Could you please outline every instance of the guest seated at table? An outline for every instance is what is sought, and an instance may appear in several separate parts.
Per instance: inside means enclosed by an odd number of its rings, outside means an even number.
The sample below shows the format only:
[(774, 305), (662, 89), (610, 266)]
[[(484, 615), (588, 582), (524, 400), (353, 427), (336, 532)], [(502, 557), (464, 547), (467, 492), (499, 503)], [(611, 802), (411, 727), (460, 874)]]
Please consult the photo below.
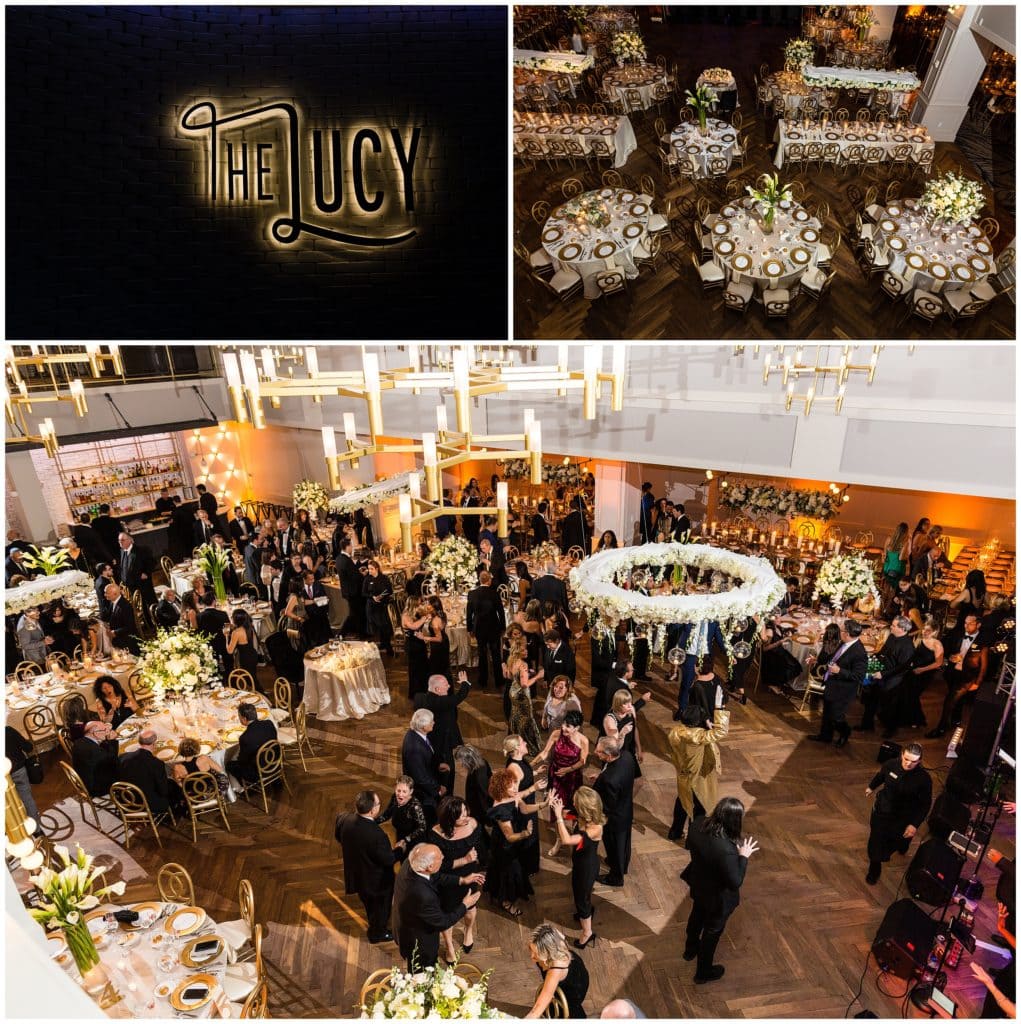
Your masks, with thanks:
[(278, 622), (278, 628), (286, 633), (295, 649), (303, 653), (310, 648), (306, 635), (307, 613), (303, 596), (303, 588), (300, 579), (292, 578), (289, 583), (287, 600)]
[(31, 608), (25, 610), (18, 620), (16, 630), (17, 638), (23, 660), (34, 662), (41, 667), (44, 666), (49, 650), (44, 629), (40, 621), (41, 612), (39, 608)]
[(47, 638), (48, 653), (64, 653), (70, 658), (74, 656), (75, 649), (82, 643), (82, 624), (77, 612), (65, 608), (61, 600), (56, 600), (41, 616), (40, 621)]
[(85, 727), (88, 722), (97, 720), (98, 716), (81, 703), (75, 702), (69, 705), (64, 712), (64, 724), (72, 743), (85, 735)]
[(118, 778), (118, 767), (119, 745), (111, 726), (104, 722), (93, 721), (85, 724), (83, 736), (72, 744), (72, 766), (83, 782), (91, 796), (104, 796), (108, 794), (110, 787)]
[(155, 731), (145, 730), (139, 736), (137, 749), (121, 756), (118, 771), (118, 780), (132, 784), (142, 789), (154, 817), (173, 807), (175, 809), (184, 803), (183, 796), (178, 785), (168, 777), (165, 765), (154, 753), (157, 737)]
[(614, 530), (607, 530), (602, 533), (597, 546), (597, 552), (609, 549), (617, 549), (619, 546)]
[(780, 611), (787, 611), (799, 604), (799, 580), (795, 577), (789, 577), (785, 580), (786, 588), (786, 592), (779, 602), (778, 607)]
[(119, 680), (113, 676), (104, 674), (98, 677), (93, 686), (93, 692), (96, 700), (92, 708), (102, 722), (110, 724), (113, 729), (117, 729), (127, 719), (134, 715), (138, 710), (138, 706), (133, 697), (126, 693)]
[(207, 584), (205, 577), (201, 576), (196, 576), (192, 581), (192, 591), (195, 595), (196, 601), (200, 606), (209, 607), (215, 604), (216, 599), (213, 591)]
[(182, 612), (182, 603), (173, 589), (166, 586), (163, 590), (157, 603), (155, 614), (155, 621), (158, 628), (171, 629), (178, 625)]
[(109, 622), (110, 604), (105, 595), (106, 586), (115, 582), (113, 565), (109, 563), (101, 563), (96, 567), (97, 575), (94, 581), (94, 587), (97, 599), (100, 621)]
[(180, 606), (180, 614), (179, 623), (186, 628), (192, 631), (196, 631), (198, 627), (199, 609), (195, 595), (192, 591), (188, 591), (181, 599)]
[(257, 674), (259, 655), (255, 631), (251, 616), (242, 607), (232, 613), (231, 622), (223, 627), (223, 633), (226, 639), (226, 650), (229, 660), (233, 658), (234, 667), (246, 670), (255, 682), (259, 678)]
[(426, 562), (422, 561), (417, 566), (412, 576), (406, 583), (406, 593), (409, 597), (418, 598), (422, 596), (422, 588), (431, 571)]
[(188, 775), (205, 772), (212, 774), (222, 795), (227, 796), (230, 786), (227, 776), (211, 758), (201, 753), (201, 744), (195, 738), (184, 738), (178, 746), (178, 754), (183, 759), (172, 766), (172, 778), (180, 786)]
[(802, 666), (784, 645), (788, 638), (781, 628), (772, 620), (768, 620), (762, 625), (761, 640), (762, 644), (761, 667), (762, 682), (771, 687), (786, 688), (802, 674)]
[(238, 742), (238, 758), (226, 761), (226, 771), (240, 782), (255, 782), (258, 777), (256, 760), (258, 752), (264, 744), (277, 738), (277, 730), (271, 719), (260, 720), (258, 716), (257, 705), (247, 701), (240, 704), (238, 708), (239, 719), (246, 727)]
[(414, 780), (408, 775), (401, 775), (396, 778), (394, 792), (385, 810), (375, 819), (377, 823), (392, 821), (397, 838), (394, 847), (395, 859), (399, 861), (404, 859), (413, 847), (424, 839), (428, 828), (425, 813), (421, 802), (414, 794)]

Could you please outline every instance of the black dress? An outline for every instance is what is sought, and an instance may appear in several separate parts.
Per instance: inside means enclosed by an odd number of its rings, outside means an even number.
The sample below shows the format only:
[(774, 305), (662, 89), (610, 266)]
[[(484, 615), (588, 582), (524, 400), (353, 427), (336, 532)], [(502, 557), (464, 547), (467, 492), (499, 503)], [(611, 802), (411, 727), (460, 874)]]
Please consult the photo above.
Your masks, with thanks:
[[(583, 961), (578, 954), (571, 952), (571, 961), (565, 977), (558, 986), (566, 998), (569, 1009), (568, 1016), (572, 1019), (586, 1019), (583, 1003), (589, 986), (589, 974)], [(545, 980), (546, 972), (539, 966), (540, 973)]]
[[(389, 618), (388, 606), (393, 594), (392, 586), (388, 578), (381, 574), (375, 577), (368, 575), (363, 579), (363, 593), (365, 597), (366, 619), (369, 634), (375, 638), (383, 651), (392, 654), (392, 629)], [(380, 597), (378, 602), (373, 598)]]
[(522, 858), (524, 842), (509, 842), (503, 832), (500, 822), (508, 822), (514, 831), (521, 831), (514, 828), (516, 807), (513, 803), (504, 803), (493, 807), (486, 813), (492, 826), (492, 845), (485, 886), (487, 892), (501, 903), (511, 903), (518, 899), (530, 897), (534, 892), (527, 874), (523, 869)]
[(410, 630), (405, 630), (409, 680), (408, 696), (412, 701), (417, 693), (426, 692), (428, 677), (430, 673), (428, 645), (414, 632)]
[(242, 669), (249, 673), (254, 682), (257, 682), (258, 652), (254, 644), (247, 640), (239, 643), (234, 648), (234, 657), (235, 667)]
[(526, 647), (526, 658), (530, 674), (535, 673), (542, 664), (542, 655), (544, 646), (541, 632), (529, 632), (525, 631)]
[[(134, 711), (126, 704), (122, 704), (113, 711), (113, 715), (110, 723), (112, 728), (117, 729), (125, 721), (134, 715)], [(104, 700), (102, 703), (104, 708), (108, 713), (110, 710), (110, 705)]]
[(572, 890), (577, 914), (581, 920), (593, 916), (592, 893), (599, 870), (599, 841), (592, 840), (583, 829), (578, 832), (581, 842), (572, 849)]
[[(627, 751), (634, 757), (636, 769), (635, 774), (636, 779), (642, 776), (641, 766), (637, 758), (637, 739), (636, 735), (637, 725), (635, 715), (632, 713), (620, 718), (611, 711), (609, 713), (617, 723), (618, 733), (629, 724), (633, 727), (623, 738), (622, 749)], [(640, 708), (645, 702), (640, 699), (634, 702), (634, 706)]]
[[(924, 727), (927, 723), (921, 704), (921, 696), (935, 672), (925, 672), (918, 675), (909, 670), (899, 688), (901, 699), (901, 706), (896, 720), (908, 726)], [(916, 647), (910, 663), (910, 669), (926, 668), (935, 662), (935, 653), (923, 643), (919, 643)]]
[(426, 838), (427, 824), (423, 807), (418, 798), (413, 796), (404, 806), (397, 805), (396, 796), (392, 796), (386, 809), (375, 821), (379, 823), (392, 820), (398, 841), (405, 841), (403, 852), (399, 849), (395, 851), (395, 858), (402, 861), (414, 846)]
[(451, 682), (450, 644), (449, 637), (444, 626), (441, 630), (439, 642), (430, 643), (426, 645), (428, 649), (428, 675), (441, 675)]
[[(447, 838), (435, 829), (431, 830), (428, 835), (428, 841), (439, 848), (443, 857), (441, 871), (455, 874), (461, 877), (485, 870), (488, 857), (488, 850), (482, 826), (476, 821), (476, 827), (470, 835), (458, 840)], [(442, 908), (447, 912), (454, 910), (463, 899), (465, 887), (451, 886), (440, 886), (439, 892)], [(476, 850), (478, 860), (455, 868), (453, 862), (467, 856), (471, 849)]]
[[(538, 873), (540, 866), (539, 813), (529, 815), (523, 814), (515, 806), (515, 816), (512, 824), (515, 831), (524, 831), (529, 820), (533, 820), (533, 831), (531, 836), (522, 841), (521, 860), (523, 869), (528, 877)], [(529, 761), (525, 758), (518, 760), (508, 757), (504, 767), (516, 764), (522, 772), (522, 779), (519, 786), (519, 791), (528, 790), (534, 783), (534, 771)], [(532, 802), (531, 796), (528, 802)]]

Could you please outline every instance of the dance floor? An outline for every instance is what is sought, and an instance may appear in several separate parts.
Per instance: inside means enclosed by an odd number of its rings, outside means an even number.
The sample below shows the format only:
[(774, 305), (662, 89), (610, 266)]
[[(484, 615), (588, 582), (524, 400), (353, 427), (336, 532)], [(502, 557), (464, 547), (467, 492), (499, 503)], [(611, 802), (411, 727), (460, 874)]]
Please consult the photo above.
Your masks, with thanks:
[[(689, 858), (681, 845), (666, 841), (675, 789), (666, 736), (677, 691), (653, 668), (653, 702), (643, 713), (644, 776), (637, 791), (632, 864), (625, 889), (595, 888), (595, 944), (582, 954), (592, 977), (586, 1008), (592, 1017), (614, 996), (630, 997), (651, 1017), (841, 1017), (858, 987), (872, 937), (901, 881), (907, 860), (896, 856), (874, 888), (863, 882), (869, 805), (862, 791), (874, 771), (879, 739), (855, 737), (842, 752), (806, 742), (819, 717), (762, 687), (744, 707), (732, 703), (731, 732), (722, 745), (721, 795), (737, 795), (748, 807), (744, 825), (762, 847), (751, 859), (740, 906), (728, 924), (717, 958), (728, 969), (722, 982), (696, 987), (692, 964), (682, 961), (683, 931), (690, 907), (686, 885), (676, 877)], [(319, 754), (307, 774), (291, 769), (292, 796), (282, 792), (267, 815), (243, 802), (231, 806), (232, 833), (204, 828), (193, 846), (187, 824), (178, 833), (162, 828), (163, 848), (142, 837), (128, 850), (86, 827), (53, 768), (36, 792), (39, 803), (46, 826), (63, 842), (71, 832), (140, 898), (155, 891), (154, 875), (163, 862), (178, 861), (192, 872), (198, 902), (217, 918), (236, 917), (237, 881), (246, 876), (253, 883), (257, 920), (264, 924), (271, 1016), (351, 1017), (366, 974), (397, 960), (396, 946), (366, 943), (361, 904), (343, 892), (343, 872), (332, 830), (337, 811), (351, 809), (356, 791), (374, 786), (386, 801), (399, 768), (399, 747), (410, 716), (403, 656), (387, 662), (393, 704), (361, 722), (309, 724)], [(527, 1012), (540, 979), (526, 949), (529, 930), (547, 918), (575, 937), (567, 855), (543, 860), (534, 898), (515, 921), (483, 900), (471, 962), (492, 971), (491, 1002), (516, 1017)], [(460, 708), (461, 731), (497, 766), (504, 733), (500, 699), (491, 692), (475, 693)], [(880, 980), (887, 992), (877, 990), (875, 965), (871, 963), (853, 1014), (865, 1006), (881, 1017), (899, 1017), (906, 984), (898, 978)], [(959, 1017), (977, 1015), (984, 992), (968, 970), (967, 956), (950, 976), (948, 992), (960, 1005)], [(995, 904), (987, 897), (980, 906), (975, 935), (986, 940), (995, 927)], [(1014, 820), (1008, 818), (999, 828), (994, 845), (1014, 856)], [(944, 765), (945, 741), (924, 741), (926, 766)], [(924, 699), (930, 721), (939, 712), (941, 682)], [(589, 679), (587, 642), (579, 645), (579, 680)], [(592, 690), (582, 681), (578, 686), (588, 718)], [(995, 868), (983, 867), (987, 895), (993, 891)], [(551, 834), (544, 825), (543, 850), (549, 849)], [(271, 685), (271, 672), (262, 669), (262, 685)]]

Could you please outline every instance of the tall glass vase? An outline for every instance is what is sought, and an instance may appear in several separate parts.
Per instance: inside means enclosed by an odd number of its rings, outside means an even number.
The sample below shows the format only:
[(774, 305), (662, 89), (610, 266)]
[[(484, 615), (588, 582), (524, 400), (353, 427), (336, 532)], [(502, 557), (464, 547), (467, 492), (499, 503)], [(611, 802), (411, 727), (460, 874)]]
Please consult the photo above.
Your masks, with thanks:
[(707, 132), (707, 114), (706, 109), (703, 107), (698, 110), (699, 131), (704, 136)]
[(222, 572), (214, 572), (212, 575), (213, 586), (215, 598), (219, 602), (227, 600), (227, 592)]
[(63, 930), (66, 941), (80, 974), (84, 980), (90, 970), (96, 967), (100, 961), (99, 954), (86, 922), (82, 919), (75, 924), (65, 926)]
[(773, 233), (774, 229), (774, 223), (776, 210), (774, 206), (769, 206), (764, 210), (762, 219), (763, 229), (763, 233), (769, 235)]

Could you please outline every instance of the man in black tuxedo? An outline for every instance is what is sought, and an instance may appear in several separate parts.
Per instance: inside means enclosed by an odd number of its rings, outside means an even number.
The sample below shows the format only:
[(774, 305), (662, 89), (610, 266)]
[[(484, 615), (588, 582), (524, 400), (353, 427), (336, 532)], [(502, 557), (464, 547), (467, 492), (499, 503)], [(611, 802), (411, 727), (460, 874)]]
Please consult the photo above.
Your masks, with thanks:
[(157, 738), (155, 732), (146, 729), (139, 736), (137, 749), (120, 757), (118, 776), (119, 781), (135, 784), (144, 794), (154, 817), (168, 810), (172, 805), (180, 803), (183, 798), (178, 786), (168, 778), (165, 765), (154, 755), (154, 748)]
[(159, 496), (156, 500), (154, 508), (156, 513), (160, 515), (172, 515), (174, 508), (174, 503), (168, 488), (162, 488)]
[(91, 516), (87, 513), (82, 513), (78, 519), (78, 523), (73, 526), (71, 532), (77, 544), (84, 552), (89, 562), (94, 565), (101, 562), (108, 562), (113, 555), (107, 548), (105, 543), (91, 524)]
[(603, 733), (605, 715), (611, 711), (613, 695), (620, 689), (634, 689), (634, 668), (632, 662), (625, 660), (620, 660), (613, 663), (611, 669), (604, 676), (600, 687), (595, 693), (593, 705), (593, 711), (590, 723)]
[(502, 674), (500, 641), (506, 626), (506, 616), (502, 601), (493, 583), (493, 576), (484, 570), (479, 577), (480, 585), (468, 594), (466, 606), (466, 628), (477, 640), (479, 662), (478, 669), (478, 684), (481, 689), (487, 689), (490, 664), (493, 672), (494, 685), (499, 686)]
[(35, 574), (33, 570), (23, 563), (25, 552), (19, 548), (12, 548), (5, 561), (5, 580), (8, 587), (13, 576), (21, 576), (27, 579), (33, 578)]
[(99, 506), (99, 514), (92, 521), (92, 527), (96, 532), (105, 548), (110, 554), (111, 558), (118, 554), (118, 538), (124, 529), (121, 520), (110, 515), (110, 504), (104, 503)]
[(174, 508), (169, 530), (171, 551), (175, 558), (182, 558), (190, 554), (194, 546), (193, 541), (197, 510), (197, 506), (193, 503), (183, 503), (179, 496), (173, 496)]
[(104, 595), (110, 607), (108, 622), (113, 646), (129, 651), (136, 656), (140, 654), (140, 647), (137, 635), (138, 630), (133, 609), (128, 601), (124, 598), (120, 587), (115, 582), (105, 586)]
[(631, 853), (631, 836), (634, 813), (633, 793), (637, 763), (633, 755), (622, 748), (618, 740), (603, 735), (596, 744), (596, 754), (604, 767), (591, 783), (592, 788), (600, 795), (607, 820), (602, 834), (606, 851), (608, 872), (597, 879), (600, 883), (614, 887), (622, 887), (628, 870)]
[(579, 493), (572, 501), (573, 508), (564, 518), (561, 523), (562, 535), (562, 547), (565, 552), (569, 552), (573, 548), (580, 548), (585, 558), (592, 553), (591, 537), (584, 510), (584, 500)]
[[(476, 515), (465, 515), (460, 517), (465, 538), (477, 549), (479, 545), (479, 537), (481, 526), (480, 517)], [(480, 501), (473, 487), (469, 486), (463, 493), (461, 501), (461, 508), (476, 508), (480, 507)]]
[(223, 628), (230, 621), (228, 613), (212, 606), (199, 606), (197, 621), (197, 632), (211, 636), (210, 642), (222, 672), (226, 675), (233, 666), (232, 660), (228, 655)]
[(436, 965), (439, 953), (439, 934), (452, 926), (477, 904), (482, 891), (466, 892), (461, 902), (452, 911), (443, 911), (438, 891), (438, 886), (452, 884), (477, 885), (483, 875), (473, 874), (462, 878), (452, 875), (441, 875), (442, 854), (438, 847), (430, 843), (415, 845), (402, 867), (396, 881), (393, 902), (393, 933), (410, 970), (419, 970)]
[(240, 704), (238, 708), (239, 719), (246, 727), (238, 742), (238, 758), (226, 761), (226, 771), (241, 782), (255, 782), (258, 777), (256, 760), (258, 752), (265, 743), (278, 739), (276, 728), (271, 719), (259, 720), (257, 707), (254, 703), (246, 701)]
[(309, 645), (316, 646), (330, 639), (332, 635), (329, 620), (327, 604), (316, 604), (316, 601), (326, 601), (326, 593), (322, 584), (317, 579), (313, 570), (305, 568), (302, 577), (302, 598), (307, 618), (305, 632)]
[[(352, 556), (353, 541), (350, 535), (345, 533), (340, 542), (336, 565), (342, 597), (348, 602), (348, 616), (340, 629), (344, 635), (364, 636), (365, 631), (365, 603), (362, 593), (362, 575)], [(338, 524), (337, 531), (343, 528)]]
[(436, 821), (436, 807), (440, 797), (446, 794), (448, 788), (441, 783), (440, 772), (449, 770), (451, 765), (440, 762), (429, 735), (433, 730), (435, 721), (433, 712), (425, 708), (419, 708), (412, 714), (409, 729), (403, 738), (401, 755), (402, 773), (413, 779), (415, 795), (419, 798), (430, 825)]
[(790, 577), (785, 580), (786, 588), (785, 594), (781, 599), (777, 606), (780, 611), (788, 611), (798, 604), (798, 592), (799, 582), (796, 577)]
[(546, 517), (548, 513), (549, 505), (547, 501), (542, 501), (538, 503), (536, 512), (531, 519), (531, 528), (533, 539), (533, 546), (549, 541), (550, 537), (549, 523)]
[(277, 519), (277, 531), (275, 541), (278, 552), (282, 558), (289, 559), (293, 552), (294, 542), (294, 532), (288, 520), (284, 516)]
[(120, 550), (120, 582), (133, 592), (138, 591), (141, 597), (143, 610), (146, 619), (150, 620), (150, 606), (156, 602), (156, 595), (152, 579), (154, 560), (151, 550), (135, 543), (130, 534), (123, 532), (117, 537)]
[(94, 581), (94, 588), (98, 603), (100, 620), (109, 623), (110, 604), (105, 595), (106, 587), (115, 582), (113, 565), (109, 563), (99, 563), (96, 567), (97, 576)]
[(230, 535), (238, 550), (243, 552), (250, 538), (255, 536), (255, 527), (253, 521), (244, 512), (241, 506), (235, 506), (233, 519), (229, 521), (229, 529)]
[(531, 596), (542, 604), (548, 602), (563, 610), (564, 614), (568, 615), (568, 605), (567, 588), (565, 582), (555, 575), (555, 567), (551, 564), (547, 564), (542, 575), (535, 580), (532, 587)]
[(935, 728), (926, 733), (926, 738), (939, 738), (961, 723), (966, 704), (974, 700), (975, 694), (986, 678), (989, 668), (989, 640), (982, 635), (980, 620), (975, 614), (969, 614), (964, 617), (963, 629), (959, 627), (948, 637), (944, 647), (947, 663), (942, 672), (947, 685), (947, 692), (939, 722)]
[(841, 626), (841, 646), (830, 661), (824, 677), (823, 712), (820, 732), (807, 738), (816, 742), (829, 743), (837, 731), (836, 747), (844, 747), (851, 734), (851, 727), (846, 721), (847, 711), (867, 673), (868, 655), (859, 639), (863, 629), (862, 624), (854, 619), (845, 619)]
[(680, 877), (689, 884), (693, 907), (688, 921), (683, 958), (688, 961), (698, 958), (694, 982), (701, 984), (717, 980), (724, 975), (724, 967), (713, 963), (714, 955), (728, 918), (739, 905), (739, 891), (744, 879), (749, 858), (759, 848), (753, 838), (740, 838), (744, 809), (740, 799), (725, 797), (720, 800), (710, 816), (697, 816), (689, 827), (686, 845), (692, 858)]
[(83, 782), (91, 796), (106, 796), (113, 782), (117, 781), (119, 745), (112, 728), (108, 723), (93, 721), (84, 725), (84, 736), (75, 741), (72, 747), (72, 766)]
[(216, 527), (218, 527), (218, 519), (217, 510), (218, 504), (215, 495), (208, 491), (205, 485), (201, 483), (197, 485), (196, 490), (199, 496), (198, 501), (199, 508), (207, 513), (209, 521)]
[(560, 633), (555, 628), (545, 632), (543, 636), (545, 647), (543, 654), (543, 663), (539, 675), (535, 678), (543, 678), (549, 686), (558, 675), (564, 675), (571, 679), (572, 683), (576, 681), (576, 661), (574, 653), (567, 643), (563, 641)]
[(453, 749), (464, 744), (458, 722), (458, 707), (470, 694), (471, 684), (463, 668), (458, 677), (458, 690), (454, 690), (445, 676), (437, 674), (428, 677), (427, 691), (417, 693), (413, 701), (416, 709), (424, 708), (433, 713), (434, 725), (428, 739), (440, 763), (440, 776), (444, 781), (453, 782), (448, 773), (443, 770), (442, 765), (453, 766)]
[(483, 537), (480, 542), (481, 569), (490, 573), (497, 585), (506, 584), (508, 580), (505, 565), (505, 557), (501, 546), (495, 545), (489, 537)]
[(192, 541), (194, 547), (211, 544), (213, 536), (217, 531), (215, 525), (210, 519), (205, 509), (200, 508), (197, 513), (197, 517), (194, 524)]
[(176, 592), (167, 586), (162, 592), (156, 606), (155, 619), (156, 625), (161, 628), (168, 629), (174, 628), (180, 620), (181, 604)]
[(365, 909), (368, 925), (368, 941), (372, 944), (394, 940), (389, 928), (393, 898), (395, 857), (386, 834), (375, 821), (381, 811), (380, 800), (375, 792), (368, 790), (358, 793), (355, 802), (355, 813), (342, 813), (336, 818), (335, 837), (340, 844), (344, 865), (345, 893), (358, 895)]
[[(455, 521), (456, 517), (444, 514), (437, 517), (434, 522), (436, 531), (437, 540), (443, 540), (454, 531)], [(451, 506), (451, 499), (449, 489), (443, 489), (440, 502), (440, 506)]]
[(686, 542), (691, 530), (691, 521), (685, 512), (685, 506), (682, 504), (678, 504), (675, 509), (676, 515), (673, 522), (672, 537), (675, 542)]
[(854, 729), (868, 732), (874, 729), (874, 718), (877, 711), (886, 728), (883, 733), (884, 738), (893, 737), (898, 725), (897, 711), (900, 700), (899, 689), (910, 669), (915, 650), (913, 642), (909, 635), (913, 628), (911, 620), (898, 615), (891, 623), (889, 634), (878, 655), (883, 666), (881, 670), (873, 673), (863, 692), (864, 711), (861, 723)]
[(263, 552), (269, 549), (266, 540), (260, 535), (251, 535), (242, 550), (244, 563), (244, 579), (258, 588), (261, 595), (264, 590), (261, 573)]

